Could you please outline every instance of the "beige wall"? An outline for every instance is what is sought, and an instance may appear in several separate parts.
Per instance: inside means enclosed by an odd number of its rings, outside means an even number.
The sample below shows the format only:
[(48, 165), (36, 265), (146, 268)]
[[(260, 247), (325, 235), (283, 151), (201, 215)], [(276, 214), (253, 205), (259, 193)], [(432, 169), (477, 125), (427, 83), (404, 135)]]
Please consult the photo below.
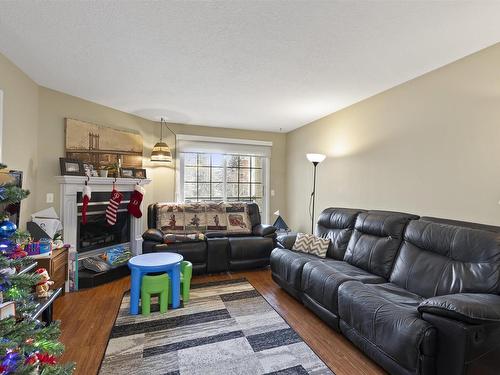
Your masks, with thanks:
[(27, 76), (0, 53), (0, 89), (4, 92), (3, 115), (3, 127), (2, 162), (8, 165), (9, 169), (16, 169), (24, 172), (24, 187), (31, 190), (32, 195), (22, 202), (21, 227), (24, 227), (24, 223), (34, 209), (36, 200), (36, 174), (37, 170), (38, 108), (38, 86)]
[[(64, 118), (69, 117), (98, 124), (107, 125), (114, 127), (139, 131), (142, 135), (144, 140), (144, 165), (147, 170), (148, 176), (153, 180), (152, 184), (146, 187), (146, 195), (144, 201), (146, 205), (158, 201), (174, 200), (175, 184), (174, 162), (170, 165), (153, 163), (149, 161), (150, 150), (160, 137), (160, 130), (159, 123), (153, 122), (50, 89), (39, 87), (39, 125), (38, 158), (39, 163), (36, 194), (36, 209), (42, 209), (52, 205), (59, 209), (59, 187), (54, 180), (54, 176), (59, 175), (59, 157), (64, 155)], [(285, 171), (285, 134), (266, 132), (249, 131), (177, 124), (169, 124), (170, 128), (176, 133), (190, 134), (222, 137), (264, 140), (273, 142), (271, 162), (271, 187), (276, 193), (275, 197), (271, 197), (271, 210), (284, 209), (285, 201), (284, 193)], [(55, 194), (55, 204), (46, 204), (46, 194), (50, 192)], [(165, 138), (170, 146), (174, 145), (174, 136), (170, 134)]]
[(329, 156), (318, 168), (317, 211), (332, 206), (338, 206), (394, 210), (500, 225), (500, 91), (500, 43), (396, 87), (307, 125), (287, 134), (287, 199), (289, 224), (296, 230), (308, 230), (310, 221), (307, 212), (308, 200), (312, 184), (312, 166), (306, 161), (305, 152), (325, 153)]

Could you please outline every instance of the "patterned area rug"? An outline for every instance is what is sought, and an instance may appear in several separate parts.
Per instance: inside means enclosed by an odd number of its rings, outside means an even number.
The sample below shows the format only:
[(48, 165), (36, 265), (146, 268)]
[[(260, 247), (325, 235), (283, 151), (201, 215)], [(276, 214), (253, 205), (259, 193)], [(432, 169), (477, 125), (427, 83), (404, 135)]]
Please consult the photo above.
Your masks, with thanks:
[(300, 337), (267, 302), (251, 284), (243, 279), (192, 285), (191, 300), (183, 307), (160, 314), (156, 300), (152, 307), (152, 313), (149, 317), (128, 315), (129, 295), (125, 294), (109, 341), (99, 374), (126, 374), (169, 375), (246, 374), (250, 375), (267, 374), (311, 374), (320, 375), (333, 373), (303, 341)]

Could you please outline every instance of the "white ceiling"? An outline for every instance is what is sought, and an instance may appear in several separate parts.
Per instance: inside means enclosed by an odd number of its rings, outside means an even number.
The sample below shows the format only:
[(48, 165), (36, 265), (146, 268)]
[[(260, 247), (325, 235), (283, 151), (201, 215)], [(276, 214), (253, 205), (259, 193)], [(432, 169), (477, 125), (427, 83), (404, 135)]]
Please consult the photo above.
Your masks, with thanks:
[(153, 120), (165, 115), (171, 122), (274, 131), (288, 131), (500, 41), (500, 1), (184, 1), (18, 1), (0, 1), (0, 51), (41, 85)]

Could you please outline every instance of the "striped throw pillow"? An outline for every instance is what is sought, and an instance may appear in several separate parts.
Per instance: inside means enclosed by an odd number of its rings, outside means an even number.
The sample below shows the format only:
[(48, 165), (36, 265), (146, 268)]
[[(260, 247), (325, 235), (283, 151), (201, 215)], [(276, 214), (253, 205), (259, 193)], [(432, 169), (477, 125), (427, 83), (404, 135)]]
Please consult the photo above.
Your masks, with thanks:
[(302, 233), (298, 233), (296, 240), (291, 250), (299, 251), (317, 256), (321, 258), (325, 258), (330, 244), (330, 240), (326, 238), (322, 238), (309, 234)]
[(311, 236), (311, 243), (308, 252), (321, 258), (325, 258), (329, 247), (330, 241), (330, 239), (326, 238), (322, 238), (312, 235)]
[(297, 233), (296, 239), (295, 242), (292, 247), (292, 250), (308, 253), (309, 245), (310, 242), (309, 237), (311, 235), (303, 233)]

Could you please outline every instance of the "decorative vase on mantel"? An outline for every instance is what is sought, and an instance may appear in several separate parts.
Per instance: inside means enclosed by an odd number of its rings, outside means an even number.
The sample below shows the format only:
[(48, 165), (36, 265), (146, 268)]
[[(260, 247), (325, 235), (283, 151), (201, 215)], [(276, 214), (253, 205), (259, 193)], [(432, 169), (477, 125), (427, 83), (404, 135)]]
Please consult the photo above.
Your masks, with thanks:
[(9, 253), (13, 251), (16, 247), (15, 243), (10, 239), (15, 233), (17, 229), (16, 224), (10, 221), (8, 217), (3, 217), (0, 222), (0, 252), (5, 253)]

